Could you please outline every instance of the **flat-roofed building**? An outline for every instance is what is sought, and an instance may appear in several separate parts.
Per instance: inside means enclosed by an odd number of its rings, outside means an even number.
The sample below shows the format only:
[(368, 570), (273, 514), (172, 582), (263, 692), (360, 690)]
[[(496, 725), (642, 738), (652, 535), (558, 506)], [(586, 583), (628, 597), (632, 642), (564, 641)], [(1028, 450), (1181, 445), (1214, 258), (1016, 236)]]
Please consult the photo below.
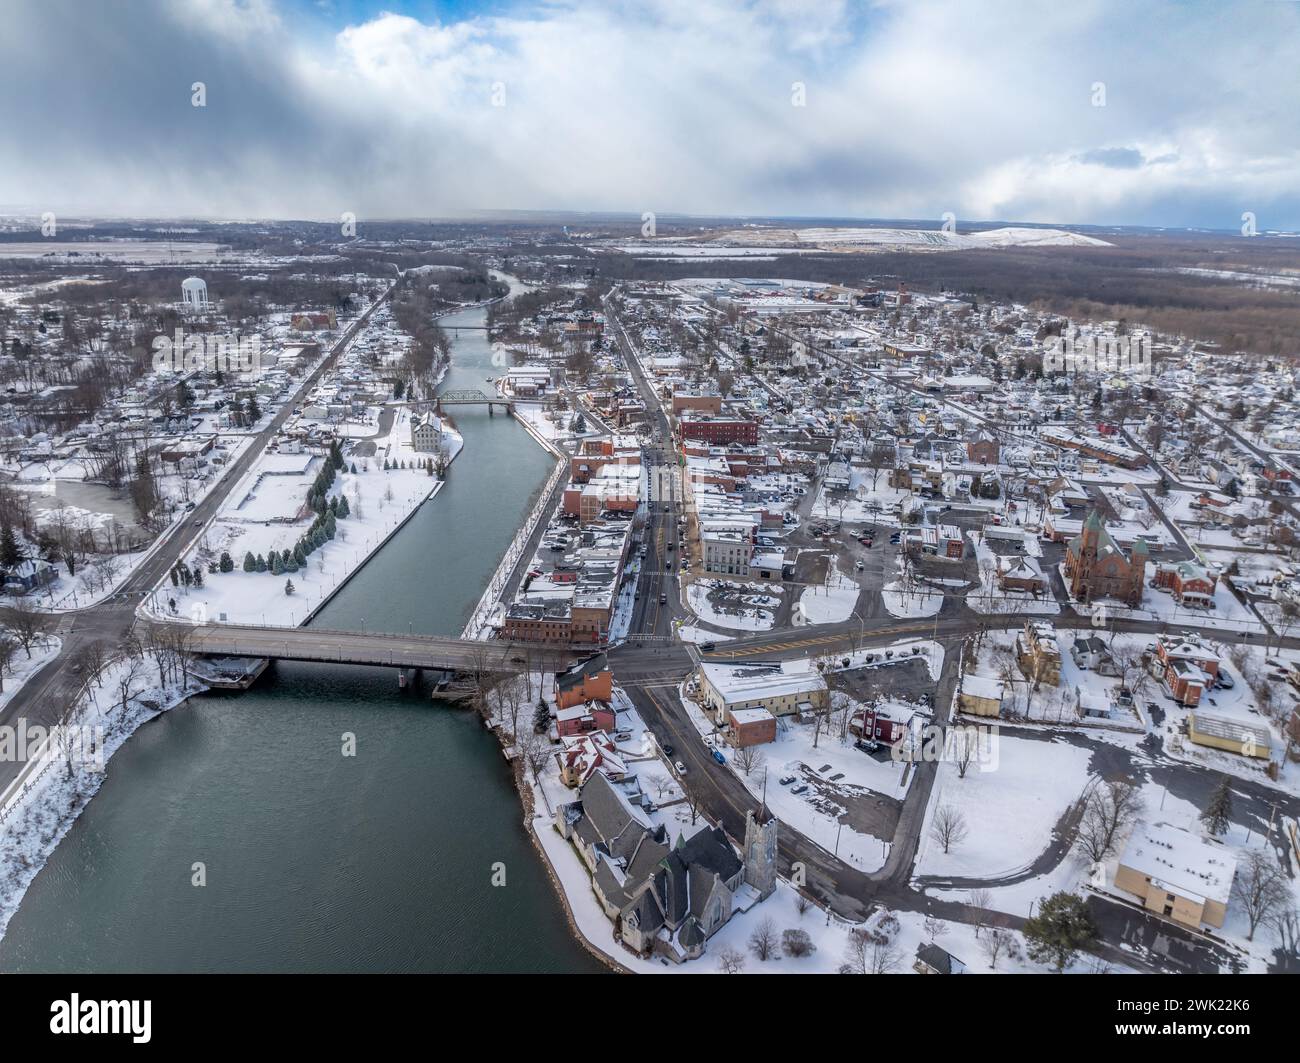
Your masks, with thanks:
[(1176, 922), (1198, 929), (1204, 924), (1218, 928), (1223, 926), (1236, 868), (1236, 857), (1221, 845), (1204, 840), (1184, 829), (1164, 823), (1138, 823), (1120, 859), (1114, 881), (1115, 887), (1140, 897), (1146, 909)]

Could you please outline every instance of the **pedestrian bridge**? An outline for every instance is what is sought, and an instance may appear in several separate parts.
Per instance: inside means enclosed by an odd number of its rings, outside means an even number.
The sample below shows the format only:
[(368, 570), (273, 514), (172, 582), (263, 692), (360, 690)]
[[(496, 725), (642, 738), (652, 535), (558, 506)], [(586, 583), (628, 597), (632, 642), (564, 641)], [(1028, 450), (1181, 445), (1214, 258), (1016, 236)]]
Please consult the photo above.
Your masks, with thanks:
[(171, 622), (160, 625), (174, 630), (178, 647), (200, 655), (415, 668), (473, 674), (521, 672), (525, 669), (550, 672), (565, 669), (578, 658), (569, 650), (521, 642), (484, 641), (425, 635), (229, 624), (198, 624)]

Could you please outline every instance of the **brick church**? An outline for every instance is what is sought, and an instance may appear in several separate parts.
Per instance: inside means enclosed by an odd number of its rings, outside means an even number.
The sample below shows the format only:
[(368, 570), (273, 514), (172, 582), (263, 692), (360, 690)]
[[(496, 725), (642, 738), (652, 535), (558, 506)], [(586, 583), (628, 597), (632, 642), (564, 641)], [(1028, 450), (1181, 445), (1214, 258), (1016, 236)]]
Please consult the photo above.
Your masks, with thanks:
[(1066, 580), (1073, 598), (1085, 602), (1106, 597), (1117, 599), (1130, 606), (1140, 606), (1142, 600), (1146, 565), (1150, 557), (1145, 541), (1138, 540), (1128, 554), (1113, 540), (1095, 509), (1088, 513), (1080, 534), (1068, 541), (1064, 563)]

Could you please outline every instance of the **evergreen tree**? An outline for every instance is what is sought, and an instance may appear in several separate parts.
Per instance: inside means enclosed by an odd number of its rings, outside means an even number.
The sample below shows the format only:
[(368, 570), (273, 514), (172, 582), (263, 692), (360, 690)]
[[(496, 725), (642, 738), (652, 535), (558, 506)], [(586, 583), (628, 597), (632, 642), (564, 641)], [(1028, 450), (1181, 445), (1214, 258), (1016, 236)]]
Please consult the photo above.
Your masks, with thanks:
[(347, 518), (350, 514), (350, 507), (346, 497), (341, 495), (338, 500), (338, 506), (337, 515), (340, 519)]
[(0, 529), (0, 565), (7, 569), (20, 564), (24, 559), (22, 551), (10, 522), (6, 521)]
[(192, 581), (195, 588), (201, 589), (204, 585), (204, 578), (201, 567), (195, 566), (192, 570)]
[(179, 586), (180, 580), (178, 566), (174, 565), (170, 571), (170, 578), (173, 585), (175, 587)]
[(264, 573), (268, 571), (268, 565), (263, 555), (258, 554), (256, 560), (256, 571), (260, 573)]
[(271, 574), (275, 575), (279, 575), (283, 574), (283, 568), (280, 555), (278, 551), (271, 551), (269, 567)]
[(243, 572), (252, 572), (256, 571), (256, 563), (253, 555), (250, 550), (246, 555), (243, 564)]
[(1228, 777), (1224, 774), (1199, 818), (1205, 825), (1208, 832), (1215, 837), (1223, 835), (1229, 829), (1232, 806), (1232, 799)]
[(1026, 921), (1023, 931), (1029, 956), (1036, 962), (1053, 964), (1059, 974), (1073, 961), (1079, 949), (1088, 947), (1096, 940), (1096, 932), (1083, 899), (1076, 894), (1058, 891), (1040, 904), (1038, 914)]
[(219, 563), (219, 568), (222, 573), (228, 573), (233, 571), (234, 565), (233, 561), (228, 552), (222, 552)]
[(301, 539), (294, 548), (293, 559), (299, 567), (306, 564), (306, 560), (307, 552)]
[(355, 476), (358, 472), (355, 463), (352, 463), (350, 470), (351, 474)]
[(291, 579), (287, 579), (285, 585), (285, 592), (286, 596), (292, 596), (295, 592), (295, 587)]
[(323, 526), (324, 534), (331, 540), (336, 536), (336, 522), (333, 514), (329, 512), (326, 516)]

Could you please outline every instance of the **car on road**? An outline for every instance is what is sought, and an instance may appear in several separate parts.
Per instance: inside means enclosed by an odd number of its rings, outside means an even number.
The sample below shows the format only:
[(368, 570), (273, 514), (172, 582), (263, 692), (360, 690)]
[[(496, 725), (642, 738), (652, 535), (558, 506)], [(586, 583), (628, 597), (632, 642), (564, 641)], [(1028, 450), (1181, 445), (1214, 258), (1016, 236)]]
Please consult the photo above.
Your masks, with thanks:
[(666, 605), (668, 601), (668, 598), (666, 594), (660, 594), (659, 599), (659, 605)]
[(674, 746), (667, 744), (662, 744), (662, 750), (666, 757), (672, 757), (674, 752)]
[(702, 652), (713, 652), (716, 648), (716, 643), (712, 641), (708, 641), (699, 644), (698, 649)]
[(196, 520), (193, 524), (194, 527), (199, 528), (203, 527), (203, 520)]
[(857, 571), (862, 571), (865, 567), (863, 560), (859, 560), (855, 563), (855, 567)]
[(789, 785), (795, 782), (797, 776), (793, 775), (784, 775), (779, 780), (780, 785)]
[(525, 657), (516, 655), (511, 657), (510, 660), (511, 663), (516, 663), (521, 664), (525, 663)]
[(683, 762), (679, 760), (674, 762), (674, 767), (678, 773), (683, 775), (687, 773), (687, 769)]
[(717, 763), (725, 765), (726, 759), (723, 753), (717, 749), (713, 749), (711, 752), (712, 757)]

